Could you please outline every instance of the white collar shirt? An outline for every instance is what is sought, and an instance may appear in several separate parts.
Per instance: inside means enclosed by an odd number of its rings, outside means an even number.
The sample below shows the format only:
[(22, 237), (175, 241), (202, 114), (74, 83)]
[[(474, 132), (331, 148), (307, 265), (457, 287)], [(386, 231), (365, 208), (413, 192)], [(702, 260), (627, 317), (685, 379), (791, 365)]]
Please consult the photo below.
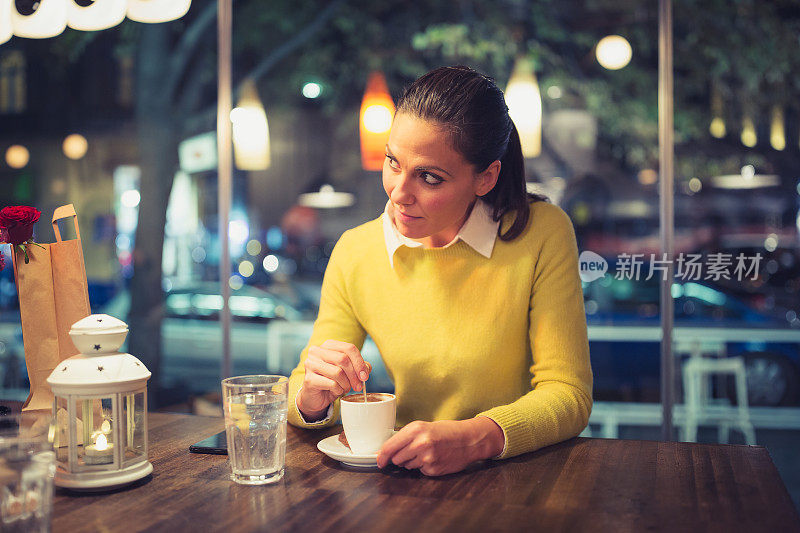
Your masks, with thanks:
[[(475, 204), (469, 216), (453, 240), (444, 247), (451, 246), (460, 239), (484, 257), (490, 258), (497, 238), (497, 234), (500, 222), (492, 219), (492, 208), (486, 203), (479, 199)], [(401, 234), (394, 224), (391, 214), (393, 208), (391, 201), (387, 201), (382, 220), (386, 249), (391, 267), (393, 268), (393, 258), (396, 251), (402, 246), (414, 248), (424, 246), (421, 242), (407, 237)]]

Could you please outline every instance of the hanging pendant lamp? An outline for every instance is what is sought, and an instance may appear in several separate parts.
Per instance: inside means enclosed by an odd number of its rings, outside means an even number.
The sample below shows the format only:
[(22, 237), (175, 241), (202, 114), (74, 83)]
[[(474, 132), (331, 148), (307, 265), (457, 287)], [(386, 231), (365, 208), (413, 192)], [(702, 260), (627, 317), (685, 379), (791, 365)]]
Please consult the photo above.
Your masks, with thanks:
[(147, 23), (160, 23), (178, 19), (184, 16), (187, 12), (191, 4), (191, 0), (128, 0), (127, 16), (132, 20)]
[(537, 157), (541, 152), (542, 130), (542, 100), (532, 61), (524, 57), (519, 57), (516, 61), (505, 94), (506, 103), (509, 109), (509, 114), (517, 129), (522, 146), (523, 157), (530, 158)]
[(11, 21), (11, 12), (13, 0), (0, 0), (0, 44), (7, 42), (13, 35), (13, 29)]
[(62, 33), (66, 27), (67, 17), (67, 0), (42, 0), (37, 4), (32, 4), (30, 8), (22, 12), (17, 8), (16, 3), (12, 0), (11, 5), (11, 22), (14, 35), (26, 38), (47, 38), (54, 37)]
[(751, 148), (756, 146), (757, 142), (757, 135), (754, 123), (752, 118), (749, 114), (745, 114), (742, 123), (742, 131), (740, 137), (742, 143), (746, 146)]
[(770, 130), (770, 145), (776, 150), (781, 151), (785, 149), (786, 144), (785, 135), (784, 112), (782, 107), (778, 105), (775, 105), (772, 110)]
[(722, 96), (718, 89), (712, 89), (711, 106), (712, 116), (712, 120), (709, 126), (709, 131), (712, 136), (716, 138), (724, 138), (727, 132), (724, 118), (724, 104)]
[(234, 156), (236, 167), (242, 170), (265, 170), (271, 165), (269, 133), (267, 118), (263, 105), (259, 97), (255, 83), (251, 79), (244, 82), (237, 106), (231, 112), (232, 129), (234, 152)]
[(121, 23), (126, 16), (127, 0), (68, 0), (67, 7), (67, 25), (71, 28), (84, 31), (93, 31), (105, 29), (113, 27)]
[(361, 106), (359, 126), (361, 149), (362, 167), (366, 170), (376, 171), (382, 169), (385, 156), (385, 146), (388, 140), (389, 132), (394, 114), (395, 107), (385, 79), (382, 73), (375, 71), (370, 74)]

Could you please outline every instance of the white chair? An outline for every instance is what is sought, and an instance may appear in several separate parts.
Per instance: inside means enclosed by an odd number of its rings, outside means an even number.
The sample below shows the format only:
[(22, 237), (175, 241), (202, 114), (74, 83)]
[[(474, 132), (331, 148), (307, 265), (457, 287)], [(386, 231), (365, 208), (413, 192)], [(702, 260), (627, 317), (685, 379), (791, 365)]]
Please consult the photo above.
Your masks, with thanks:
[[(685, 415), (682, 441), (696, 442), (698, 425), (715, 423), (718, 427), (718, 439), (720, 443), (728, 443), (730, 430), (733, 426), (743, 433), (747, 444), (756, 445), (755, 430), (751, 422), (747, 395), (746, 372), (743, 357), (726, 357), (724, 342), (714, 345), (712, 351), (716, 357), (703, 357), (703, 348), (709, 348), (698, 340), (691, 340), (690, 359), (683, 364), (682, 372), (684, 391)], [(714, 375), (733, 375), (735, 381), (736, 399), (737, 406), (733, 407), (727, 401), (725, 405), (713, 401), (709, 394), (708, 378)]]

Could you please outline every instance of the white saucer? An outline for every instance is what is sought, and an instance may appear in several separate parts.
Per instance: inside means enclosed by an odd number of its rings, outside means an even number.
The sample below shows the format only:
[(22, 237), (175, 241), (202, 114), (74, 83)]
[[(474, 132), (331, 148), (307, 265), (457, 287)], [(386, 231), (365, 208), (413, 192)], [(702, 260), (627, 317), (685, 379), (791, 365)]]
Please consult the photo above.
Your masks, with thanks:
[(335, 434), (318, 442), (317, 448), (332, 459), (339, 461), (345, 465), (362, 468), (377, 468), (377, 454), (361, 455), (352, 454), (352, 451), (338, 440), (339, 434)]

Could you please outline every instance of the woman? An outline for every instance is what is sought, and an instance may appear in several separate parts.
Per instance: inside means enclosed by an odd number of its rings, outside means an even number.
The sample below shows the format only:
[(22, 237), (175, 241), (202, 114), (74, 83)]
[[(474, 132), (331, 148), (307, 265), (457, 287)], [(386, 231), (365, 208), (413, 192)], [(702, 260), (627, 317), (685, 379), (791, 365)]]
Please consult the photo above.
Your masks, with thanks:
[(466, 67), (441, 67), (419, 78), (401, 96), (386, 148), (382, 183), (389, 198), (382, 216), (344, 233), (334, 249), (324, 277), (319, 315), (310, 340), (290, 378), (290, 423), (300, 427), (323, 427), (333, 424), (338, 413), (338, 396), (360, 390), (371, 369), (358, 353), (367, 333), (374, 339), (395, 385), (398, 425), (405, 426), (382, 446), (377, 459), (380, 468), (392, 463), (432, 476), (460, 471), (472, 462), (489, 458), (504, 459), (573, 437), (586, 426), (591, 408), (592, 378), (575, 237), (570, 220), (561, 209), (526, 192), (520, 141), (502, 94), (492, 80)]

